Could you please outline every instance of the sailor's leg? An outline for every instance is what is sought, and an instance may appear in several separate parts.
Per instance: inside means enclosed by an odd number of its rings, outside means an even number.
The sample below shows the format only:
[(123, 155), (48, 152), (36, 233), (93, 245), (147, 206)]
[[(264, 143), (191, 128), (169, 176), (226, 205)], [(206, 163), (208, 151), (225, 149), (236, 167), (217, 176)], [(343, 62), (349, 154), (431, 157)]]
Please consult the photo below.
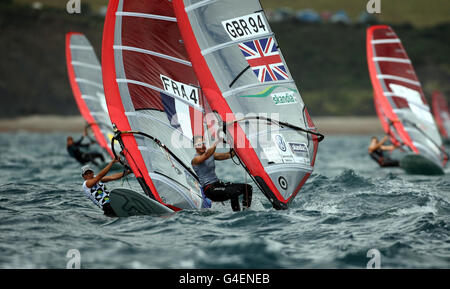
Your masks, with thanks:
[(236, 197), (231, 198), (231, 207), (233, 211), (240, 211), (240, 207), (239, 200), (238, 196), (234, 196)]
[(100, 158), (102, 162), (105, 162), (105, 158), (104, 158), (103, 154), (99, 153), (97, 153), (99, 158)]
[[(243, 196), (242, 205), (244, 209), (249, 207), (251, 206), (252, 194), (252, 188), (250, 185), (246, 184), (238, 183), (236, 184), (230, 183), (226, 184), (225, 185), (225, 194), (232, 200), (237, 200), (240, 195), (242, 195)], [(232, 205), (233, 207), (233, 202)]]
[(92, 163), (97, 166), (99, 165), (95, 160), (94, 154), (92, 153), (84, 153), (83, 156), (83, 158), (87, 161)]
[(87, 153), (82, 153), (80, 159), (78, 161), (82, 164), (84, 165), (85, 164), (91, 161), (91, 159)]
[(231, 200), (231, 206), (234, 211), (240, 211), (239, 196), (243, 194), (243, 199), (242, 204), (244, 208), (249, 208), (251, 204), (252, 196), (252, 187), (247, 184), (240, 184), (226, 183), (228, 184), (223, 184), (215, 186), (214, 188), (210, 189), (205, 192), (206, 197), (215, 202), (222, 202), (227, 200)]
[(247, 184), (245, 184), (243, 195), (242, 205), (244, 209), (249, 208), (250, 208), (252, 199), (252, 186)]
[(104, 156), (100, 153), (96, 152), (92, 152), (91, 154), (91, 158), (94, 159), (99, 158), (101, 161), (102, 162), (106, 161), (104, 160)]

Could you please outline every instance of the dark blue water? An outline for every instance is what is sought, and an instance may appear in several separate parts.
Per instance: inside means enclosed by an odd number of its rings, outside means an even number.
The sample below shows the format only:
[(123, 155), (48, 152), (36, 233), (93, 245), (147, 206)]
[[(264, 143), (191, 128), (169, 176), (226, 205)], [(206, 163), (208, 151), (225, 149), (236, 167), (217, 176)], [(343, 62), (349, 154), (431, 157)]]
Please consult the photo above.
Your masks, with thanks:
[[(80, 167), (65, 152), (65, 134), (24, 133), (0, 134), (0, 268), (65, 268), (70, 258), (65, 256), (70, 249), (79, 250), (81, 268), (365, 268), (370, 259), (366, 253), (371, 249), (377, 249), (381, 253), (380, 268), (450, 268), (450, 178), (448, 168), (446, 175), (437, 177), (405, 175), (401, 169), (381, 169), (368, 158), (366, 151), (369, 136), (328, 136), (320, 147), (315, 171), (288, 211), (275, 211), (260, 192), (256, 192), (252, 210), (235, 213), (226, 205), (217, 204), (212, 210), (196, 211), (183, 211), (167, 217), (142, 216), (118, 219), (108, 218), (84, 196), (81, 187)], [(218, 167), (218, 174), (226, 180), (245, 181), (243, 170), (230, 162)], [(130, 176), (129, 182), (118, 181), (109, 184), (109, 188), (136, 185)]]

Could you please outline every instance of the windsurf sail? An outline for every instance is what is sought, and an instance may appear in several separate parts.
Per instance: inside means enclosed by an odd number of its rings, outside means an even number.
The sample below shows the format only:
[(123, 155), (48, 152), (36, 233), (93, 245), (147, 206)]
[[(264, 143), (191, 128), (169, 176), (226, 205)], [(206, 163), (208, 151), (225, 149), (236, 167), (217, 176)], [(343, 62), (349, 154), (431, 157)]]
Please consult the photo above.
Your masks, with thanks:
[(111, 139), (114, 135), (113, 128), (108, 113), (104, 92), (102, 78), (101, 66), (95, 53), (94, 49), (88, 40), (83, 34), (75, 32), (66, 33), (66, 61), (69, 78), (73, 94), (80, 112), (82, 116), (86, 121), (95, 138), (96, 142), (112, 157), (114, 157), (111, 148)]
[(323, 137), (315, 128), (287, 66), (264, 12), (258, 0), (218, 0), (173, 0), (175, 14), (182, 38), (206, 99), (217, 118), (224, 126), (228, 142), (234, 149), (241, 162), (260, 189), (276, 209), (286, 209), (298, 193), (312, 172), (318, 147), (318, 143)]
[(171, 1), (161, 0), (148, 1), (110, 0), (104, 26), (102, 56), (103, 78), (108, 109), (112, 122), (117, 128), (117, 138), (121, 144), (125, 158), (144, 191), (149, 197), (176, 211), (183, 209), (196, 209), (207, 206), (202, 193), (197, 177), (193, 171), (191, 161), (195, 154), (192, 142), (195, 135), (203, 135), (203, 113), (201, 91), (178, 28), (177, 21)]
[(386, 133), (390, 135), (394, 143), (403, 145), (408, 148), (414, 153), (419, 154), (434, 162), (441, 167), (445, 165), (447, 156), (442, 146), (442, 141), (431, 113), (420, 84), (410, 60), (400, 40), (394, 31), (387, 25), (377, 25), (367, 29), (367, 57), (370, 76), (374, 91), (375, 106), (380, 120)]
[(448, 142), (450, 141), (450, 111), (446, 100), (441, 92), (435, 91), (432, 95), (432, 110), (439, 129), (441, 134), (442, 138)]

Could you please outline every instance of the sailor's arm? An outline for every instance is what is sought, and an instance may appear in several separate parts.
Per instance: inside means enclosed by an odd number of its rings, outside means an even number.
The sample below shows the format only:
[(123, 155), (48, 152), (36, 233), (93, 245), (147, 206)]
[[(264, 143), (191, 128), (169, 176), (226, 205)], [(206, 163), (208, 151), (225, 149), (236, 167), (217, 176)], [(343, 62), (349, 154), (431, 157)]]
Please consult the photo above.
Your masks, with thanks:
[(106, 176), (101, 179), (104, 183), (120, 179), (128, 175), (133, 172), (130, 170), (126, 170), (126, 171), (118, 173), (113, 174), (109, 176)]
[(386, 141), (388, 140), (388, 136), (386, 135), (381, 141), (374, 145), (369, 146), (368, 151), (369, 149), (369, 153), (371, 153), (379, 148), (381, 148)]
[(214, 154), (215, 154), (216, 148), (221, 139), (217, 139), (214, 143), (211, 148), (207, 149), (205, 153), (201, 155), (197, 156), (193, 158), (192, 163), (194, 165), (198, 165), (202, 163)]
[(230, 152), (224, 153), (215, 153), (214, 156), (215, 160), (227, 160), (233, 157), (234, 155), (235, 157), (235, 153), (234, 150), (230, 150)]
[(100, 173), (93, 178), (88, 180), (87, 179), (86, 186), (89, 188), (93, 187), (93, 186), (101, 180), (109, 171), (113, 165), (113, 164), (119, 160), (116, 159), (112, 161), (106, 166), (106, 167), (99, 172)]
[(384, 151), (392, 151), (396, 149), (397, 147), (393, 145), (383, 146), (385, 145), (381, 146), (381, 149)]
[(74, 142), (75, 143), (75, 145), (80, 146), (85, 146), (81, 144), (85, 137), (84, 135), (80, 137), (81, 138)]

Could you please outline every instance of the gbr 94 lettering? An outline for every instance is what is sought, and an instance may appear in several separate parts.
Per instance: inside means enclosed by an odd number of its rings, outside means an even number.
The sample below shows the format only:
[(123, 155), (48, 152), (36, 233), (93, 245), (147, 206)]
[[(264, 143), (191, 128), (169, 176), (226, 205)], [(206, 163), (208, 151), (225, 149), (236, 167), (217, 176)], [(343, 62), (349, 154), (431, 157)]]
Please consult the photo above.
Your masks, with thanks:
[(244, 16), (223, 21), (222, 20), (222, 24), (224, 28), (229, 36), (233, 41), (246, 39), (264, 35), (267, 35), (269, 32), (269, 27), (262, 12), (259, 12)]

